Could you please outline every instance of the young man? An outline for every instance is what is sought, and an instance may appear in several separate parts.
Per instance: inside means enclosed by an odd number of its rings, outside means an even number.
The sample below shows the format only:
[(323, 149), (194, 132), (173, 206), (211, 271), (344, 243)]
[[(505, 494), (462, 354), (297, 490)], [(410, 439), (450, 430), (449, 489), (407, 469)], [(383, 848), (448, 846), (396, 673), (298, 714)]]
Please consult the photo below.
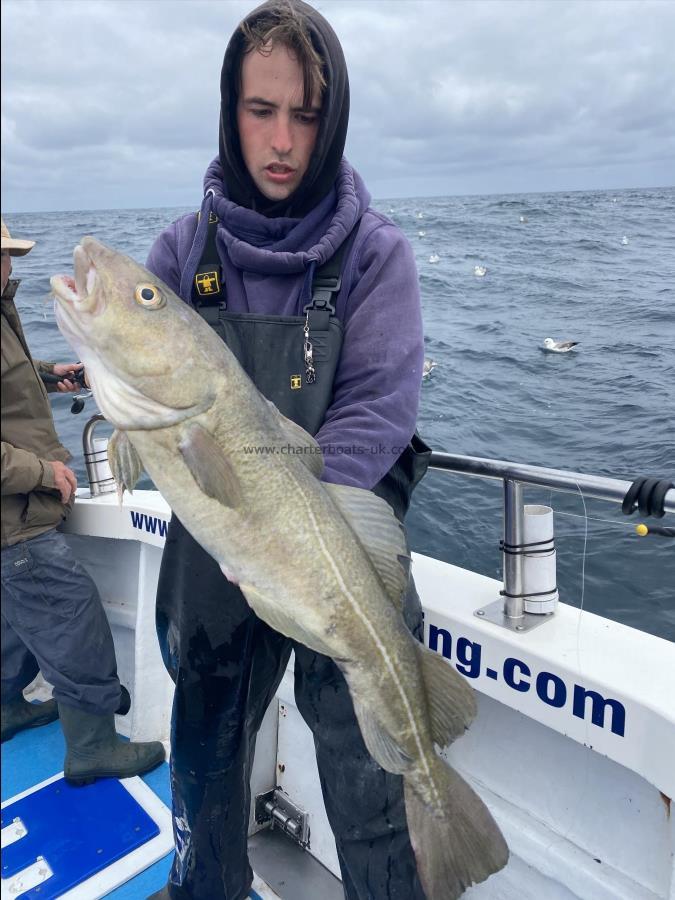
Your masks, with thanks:
[[(60, 718), (66, 742), (65, 777), (72, 783), (84, 783), (98, 777), (126, 777), (150, 770), (164, 759), (163, 744), (122, 742), (115, 732), (114, 715), (129, 710), (129, 694), (119, 683), (111, 631), (96, 586), (56, 527), (70, 514), (77, 485), (75, 473), (65, 464), (71, 456), (58, 439), (41, 373), (60, 376), (82, 368), (80, 363), (54, 364), (32, 360), (13, 299), (19, 282), (10, 280), (12, 258), (27, 254), (35, 242), (13, 238), (2, 220), (2, 297), (0, 306), (2, 333), (2, 518), (2, 742), (19, 732)], [(27, 702), (22, 693), (40, 671), (53, 686), (54, 699), (38, 705)], [(76, 390), (74, 382), (65, 380), (48, 386), (60, 390)]]
[[(401, 519), (428, 455), (412, 445), (423, 367), (423, 337), (417, 277), (412, 250), (399, 229), (369, 206), (370, 197), (359, 175), (343, 157), (349, 106), (347, 70), (339, 41), (324, 17), (302, 1), (274, 0), (251, 12), (229, 41), (221, 72), (220, 154), (207, 169), (201, 211), (178, 220), (158, 238), (149, 255), (148, 268), (199, 310), (228, 344), (261, 391), (288, 417), (316, 436), (325, 457), (325, 480), (373, 490), (389, 501)], [(176, 684), (172, 730), (172, 780), (176, 853), (168, 884), (156, 897), (197, 900), (244, 900), (253, 878), (247, 855), (249, 780), (256, 733), (294, 648), (296, 697), (300, 711), (313, 732), (326, 809), (335, 835), (346, 897), (352, 900), (413, 900), (423, 897), (408, 836), (400, 778), (383, 771), (369, 756), (360, 734), (346, 683), (334, 663), (272, 630), (251, 612), (243, 596), (173, 517), (169, 528), (157, 596), (158, 632), (165, 662)], [(421, 609), (412, 582), (405, 603), (406, 622), (418, 636), (421, 632)]]

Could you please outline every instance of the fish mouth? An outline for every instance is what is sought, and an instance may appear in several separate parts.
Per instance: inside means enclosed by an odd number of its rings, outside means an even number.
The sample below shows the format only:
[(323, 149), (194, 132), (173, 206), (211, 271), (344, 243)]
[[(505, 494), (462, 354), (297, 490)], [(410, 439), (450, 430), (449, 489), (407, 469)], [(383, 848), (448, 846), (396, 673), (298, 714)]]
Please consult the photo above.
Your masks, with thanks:
[(66, 308), (71, 307), (73, 311), (94, 314), (101, 312), (103, 304), (96, 297), (96, 288), (98, 281), (98, 276), (95, 264), (91, 256), (82, 245), (78, 244), (75, 248), (73, 254), (73, 276), (63, 274), (52, 276), (50, 280), (50, 285), (55, 298), (63, 304)]

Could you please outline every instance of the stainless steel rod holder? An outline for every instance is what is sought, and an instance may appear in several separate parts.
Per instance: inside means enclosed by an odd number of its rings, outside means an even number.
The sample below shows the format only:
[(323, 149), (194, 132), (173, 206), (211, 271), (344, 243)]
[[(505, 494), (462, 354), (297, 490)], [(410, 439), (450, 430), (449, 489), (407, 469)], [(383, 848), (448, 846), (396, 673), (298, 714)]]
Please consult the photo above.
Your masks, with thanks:
[[(503, 554), (504, 598), (504, 614), (510, 619), (522, 619), (524, 614), (524, 607), (523, 556), (519, 553), (508, 553), (504, 550)], [(504, 478), (504, 544), (508, 547), (518, 547), (524, 543), (524, 517), (522, 485), (512, 479)]]
[(97, 448), (94, 442), (94, 431), (100, 423), (106, 421), (104, 416), (97, 414), (90, 418), (83, 431), (83, 443), (84, 459), (92, 497), (116, 491), (116, 485), (109, 466), (107, 452), (107, 443), (105, 448)]

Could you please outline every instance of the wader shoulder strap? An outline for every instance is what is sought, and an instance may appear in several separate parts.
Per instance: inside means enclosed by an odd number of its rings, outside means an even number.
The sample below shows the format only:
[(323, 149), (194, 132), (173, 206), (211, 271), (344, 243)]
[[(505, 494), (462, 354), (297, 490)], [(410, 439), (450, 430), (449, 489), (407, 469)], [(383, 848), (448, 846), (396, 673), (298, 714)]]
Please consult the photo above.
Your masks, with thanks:
[(198, 307), (205, 307), (226, 308), (226, 295), (224, 281), (222, 275), (222, 267), (216, 244), (216, 238), (218, 218), (212, 211), (209, 215), (207, 235), (204, 250), (195, 274), (193, 286), (193, 300)]
[(341, 287), (341, 277), (343, 262), (354, 240), (358, 227), (358, 222), (333, 255), (321, 266), (315, 271), (312, 283), (312, 300), (303, 307), (303, 314), (312, 311), (326, 311), (332, 316), (335, 312), (334, 300)]
[[(221, 262), (216, 245), (216, 238), (218, 219), (214, 213), (210, 213), (206, 240), (204, 250), (195, 274), (193, 289), (193, 299), (198, 306), (225, 309), (227, 300)], [(341, 286), (341, 273), (343, 262), (353, 242), (358, 228), (358, 223), (339, 247), (333, 256), (315, 271), (312, 283), (312, 299), (303, 309), (303, 314), (312, 311), (321, 311), (333, 315), (335, 311), (334, 300)]]

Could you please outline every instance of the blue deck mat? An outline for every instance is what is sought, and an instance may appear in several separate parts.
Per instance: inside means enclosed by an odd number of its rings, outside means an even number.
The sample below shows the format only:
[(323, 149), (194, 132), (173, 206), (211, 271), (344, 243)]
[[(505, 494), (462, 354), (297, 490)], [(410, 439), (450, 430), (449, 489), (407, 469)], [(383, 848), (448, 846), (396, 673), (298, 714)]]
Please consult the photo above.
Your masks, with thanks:
[[(22, 732), (2, 745), (2, 765), (1, 774), (3, 802), (62, 771), (65, 754), (65, 745), (59, 721)], [(143, 900), (166, 885), (173, 855), (171, 851), (166, 856), (108, 895), (109, 900)], [(141, 778), (170, 809), (171, 801), (168, 764), (164, 764)], [(3, 865), (7, 862), (6, 853), (13, 848), (10, 846), (3, 851)], [(36, 896), (42, 898), (48, 896), (43, 888)], [(4, 821), (6, 814), (6, 807), (2, 812)], [(72, 790), (86, 791), (87, 787)], [(32, 891), (21, 896), (32, 896)], [(17, 845), (28, 839), (24, 838)]]
[[(23, 731), (2, 745), (1, 792), (3, 802), (62, 771), (65, 755), (65, 744), (60, 725), (57, 721), (48, 725)], [(143, 900), (161, 889), (167, 882), (173, 858), (173, 850), (164, 857), (107, 895), (105, 900)], [(141, 778), (165, 804), (171, 810), (171, 799), (169, 769), (168, 764), (164, 763)], [(251, 889), (250, 900), (263, 900), (256, 892)], [(41, 891), (37, 896), (45, 900), (47, 895)]]
[(2, 827), (9, 825), (16, 816), (21, 820), (28, 832), (24, 837), (5, 848), (2, 855), (2, 877), (11, 877), (34, 863), (42, 855), (54, 874), (41, 885), (23, 893), (24, 900), (52, 900), (104, 869), (159, 834), (160, 829), (117, 779), (101, 779), (88, 786), (74, 788), (61, 778), (12, 803), (2, 810)]

